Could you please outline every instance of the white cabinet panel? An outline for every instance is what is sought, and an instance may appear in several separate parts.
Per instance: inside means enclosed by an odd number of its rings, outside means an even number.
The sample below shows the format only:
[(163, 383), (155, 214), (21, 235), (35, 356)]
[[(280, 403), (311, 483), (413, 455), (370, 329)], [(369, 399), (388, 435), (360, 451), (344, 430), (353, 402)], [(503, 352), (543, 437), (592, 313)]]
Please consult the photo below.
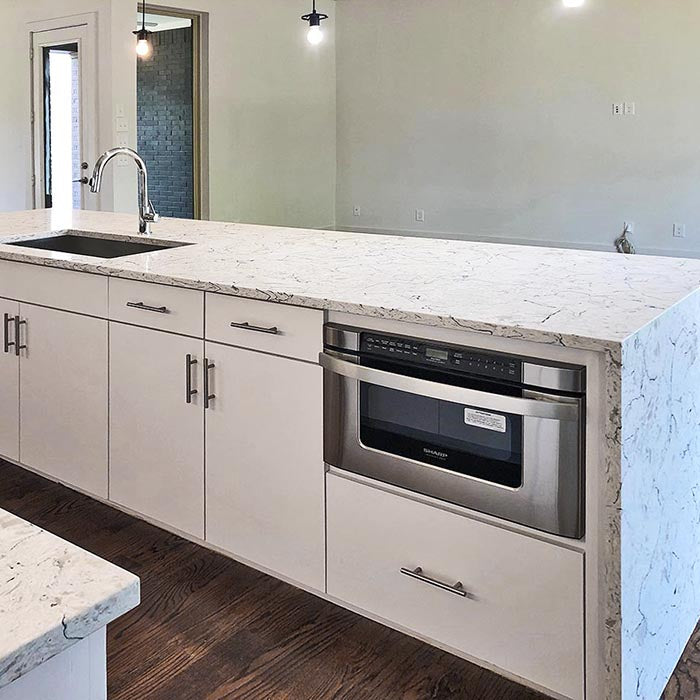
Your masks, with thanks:
[[(159, 331), (110, 323), (110, 500), (199, 538), (204, 538), (204, 419), (200, 384), (203, 342)], [(192, 390), (198, 391), (187, 404), (186, 384), (188, 371), (191, 378)], [(198, 363), (187, 368), (187, 355)]]
[(14, 344), (15, 332), (15, 318), (19, 313), (19, 303), (0, 299), (0, 344), (0, 410), (0, 455), (13, 460), (19, 460), (19, 359)]
[(52, 307), (100, 317), (107, 317), (108, 291), (108, 280), (106, 276), (19, 262), (0, 260), (0, 296), (24, 302)]
[[(583, 553), (576, 552), (454, 514), (331, 474), (327, 475), (328, 540), (328, 593), (332, 596), (552, 690), (576, 700), (583, 698)], [(460, 581), (468, 595), (463, 597), (400, 572), (402, 568), (413, 571), (420, 566), (423, 574), (451, 586)]]
[(26, 346), (21, 352), (20, 369), (20, 459), (22, 463), (85, 491), (103, 497), (107, 497), (107, 429), (108, 321), (21, 303), (20, 314), (22, 320), (21, 339)]
[(164, 285), (118, 278), (111, 278), (109, 282), (109, 316), (111, 320), (203, 338), (204, 326), (204, 292)]
[(319, 366), (207, 342), (207, 355), (215, 367), (211, 372), (211, 390), (216, 396), (206, 413), (207, 541), (232, 553), (298, 582), (320, 590), (324, 588), (324, 468), (322, 452), (322, 371)]
[(294, 358), (316, 362), (323, 345), (322, 335), (324, 314), (319, 310), (229, 296), (220, 294), (206, 293), (206, 327), (205, 336), (208, 340)]

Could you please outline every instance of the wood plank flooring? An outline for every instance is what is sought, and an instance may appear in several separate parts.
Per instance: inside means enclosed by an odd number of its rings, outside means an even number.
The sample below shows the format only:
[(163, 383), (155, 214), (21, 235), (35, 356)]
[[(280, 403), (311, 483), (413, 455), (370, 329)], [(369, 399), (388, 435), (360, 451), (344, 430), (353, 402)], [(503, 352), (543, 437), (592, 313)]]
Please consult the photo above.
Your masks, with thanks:
[[(142, 604), (108, 627), (108, 679), (110, 700), (394, 700), (544, 700), (545, 697), (469, 663), (319, 599), (293, 587), (0, 460), (0, 506), (142, 577)], [(663, 700), (687, 700), (700, 697), (700, 633), (695, 634)]]

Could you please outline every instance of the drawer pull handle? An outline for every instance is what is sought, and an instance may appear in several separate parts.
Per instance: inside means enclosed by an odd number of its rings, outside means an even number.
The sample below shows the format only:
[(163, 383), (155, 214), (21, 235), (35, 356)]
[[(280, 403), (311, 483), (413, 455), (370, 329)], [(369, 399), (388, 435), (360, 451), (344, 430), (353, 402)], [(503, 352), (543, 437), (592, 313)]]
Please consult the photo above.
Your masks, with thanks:
[(11, 321), (14, 322), (14, 318), (9, 315), (8, 313), (4, 313), (4, 353), (10, 353), (10, 348), (16, 346), (16, 341), (10, 341), (10, 333), (9, 329)]
[(251, 323), (245, 322), (241, 323), (231, 322), (230, 326), (234, 328), (275, 335), (281, 334), (281, 332), (276, 326), (268, 327), (262, 327), (249, 324)]
[(199, 360), (192, 358), (192, 354), (186, 354), (186, 404), (192, 404), (192, 397), (198, 393), (198, 390), (192, 388), (192, 374), (191, 370), (193, 366), (197, 364)]
[(203, 374), (204, 386), (204, 408), (209, 410), (211, 401), (216, 398), (216, 394), (210, 393), (210, 382), (209, 371), (215, 368), (215, 363), (209, 361), (205, 356), (204, 361), (204, 370)]
[(168, 307), (164, 306), (156, 307), (147, 305), (142, 302), (127, 302), (126, 305), (128, 307), (146, 311), (165, 314), (169, 313)]
[(21, 319), (18, 315), (14, 317), (15, 333), (15, 341), (14, 345), (15, 349), (15, 355), (20, 357), (20, 351), (27, 348), (27, 344), (22, 344), (21, 339), (21, 327), (27, 325), (27, 321)]
[(421, 567), (417, 567), (413, 569), (402, 567), (400, 573), (446, 591), (462, 597), (467, 597), (467, 592), (464, 588), (462, 583), (459, 581), (451, 585), (432, 578), (424, 574)]

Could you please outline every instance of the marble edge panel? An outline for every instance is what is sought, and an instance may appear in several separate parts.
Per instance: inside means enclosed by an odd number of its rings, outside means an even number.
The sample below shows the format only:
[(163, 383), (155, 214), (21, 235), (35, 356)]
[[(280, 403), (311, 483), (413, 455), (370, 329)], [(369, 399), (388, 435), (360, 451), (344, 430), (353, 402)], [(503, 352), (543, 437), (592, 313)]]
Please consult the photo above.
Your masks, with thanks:
[(63, 615), (56, 625), (48, 629), (42, 634), (13, 651), (0, 660), (0, 689), (30, 672), (35, 668), (110, 623), (137, 606), (140, 602), (140, 579), (136, 576), (124, 571), (124, 577), (129, 579), (122, 586), (96, 605), (92, 605), (70, 617)]
[(109, 261), (98, 263), (87, 261), (65, 260), (46, 257), (45, 251), (34, 254), (3, 250), (0, 244), (0, 260), (13, 261), (132, 280), (149, 282), (250, 299), (336, 312), (343, 312), (372, 317), (416, 323), (429, 326), (452, 328), (504, 338), (523, 340), (564, 347), (618, 354), (622, 341), (615, 339), (599, 338), (559, 333), (552, 331), (502, 324), (495, 324), (446, 315), (406, 311), (393, 308), (364, 305), (359, 303), (287, 293), (278, 291), (218, 284), (201, 279), (191, 279), (174, 276), (115, 268)]

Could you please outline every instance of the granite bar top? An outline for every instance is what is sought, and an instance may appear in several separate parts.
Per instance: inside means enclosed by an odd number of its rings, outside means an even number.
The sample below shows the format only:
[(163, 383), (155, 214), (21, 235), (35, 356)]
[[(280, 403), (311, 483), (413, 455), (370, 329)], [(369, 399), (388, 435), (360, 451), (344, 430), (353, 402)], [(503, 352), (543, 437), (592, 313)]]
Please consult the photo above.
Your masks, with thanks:
[(0, 259), (9, 259), (296, 305), (475, 331), (501, 336), (587, 349), (620, 349), (621, 343), (700, 287), (700, 260), (696, 260), (475, 242), (170, 219), (154, 224), (151, 239), (188, 242), (195, 245), (109, 260), (2, 245), (19, 239), (71, 229), (105, 237), (121, 235), (139, 239), (135, 215), (79, 211), (56, 213), (52, 209), (0, 214)]
[(139, 578), (79, 548), (4, 510), (0, 510), (0, 689), (138, 605), (140, 597)]

